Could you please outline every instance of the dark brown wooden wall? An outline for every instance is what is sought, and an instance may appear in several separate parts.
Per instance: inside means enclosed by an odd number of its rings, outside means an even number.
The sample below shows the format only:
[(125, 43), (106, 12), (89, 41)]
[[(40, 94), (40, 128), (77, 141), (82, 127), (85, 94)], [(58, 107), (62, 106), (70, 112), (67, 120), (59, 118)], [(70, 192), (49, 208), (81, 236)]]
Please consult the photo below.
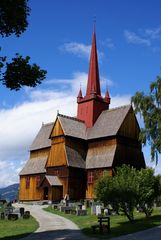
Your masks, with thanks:
[[(99, 177), (104, 175), (105, 174), (109, 174), (107, 175), (112, 176), (112, 168), (103, 168), (101, 169), (93, 169), (87, 170), (87, 186), (86, 195), (86, 199), (91, 199), (95, 198), (94, 190), (96, 182)], [(90, 177), (92, 173), (93, 179), (92, 177), (92, 182)]]

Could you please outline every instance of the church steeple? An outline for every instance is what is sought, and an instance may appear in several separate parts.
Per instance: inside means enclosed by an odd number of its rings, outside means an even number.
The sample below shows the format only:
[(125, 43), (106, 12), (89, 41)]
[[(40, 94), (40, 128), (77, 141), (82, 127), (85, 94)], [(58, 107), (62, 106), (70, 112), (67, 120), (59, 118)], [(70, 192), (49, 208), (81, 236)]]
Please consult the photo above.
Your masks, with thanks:
[(100, 85), (99, 74), (98, 60), (97, 53), (96, 38), (96, 34), (94, 29), (92, 40), (92, 46), (91, 50), (90, 61), (88, 77), (88, 81), (86, 95), (94, 94), (95, 93), (97, 95), (101, 95)]
[(81, 88), (80, 90), (77, 99), (78, 106), (77, 113), (77, 118), (84, 121), (86, 125), (87, 128), (91, 128), (94, 124), (101, 113), (109, 108), (110, 100), (109, 94), (107, 90), (106, 89), (106, 94), (104, 98), (101, 95), (100, 83), (99, 74), (99, 70), (97, 52), (96, 39), (96, 35), (95, 28), (93, 34), (92, 39), (92, 43), (90, 59), (87, 88), (86, 90), (86, 94), (83, 98)]

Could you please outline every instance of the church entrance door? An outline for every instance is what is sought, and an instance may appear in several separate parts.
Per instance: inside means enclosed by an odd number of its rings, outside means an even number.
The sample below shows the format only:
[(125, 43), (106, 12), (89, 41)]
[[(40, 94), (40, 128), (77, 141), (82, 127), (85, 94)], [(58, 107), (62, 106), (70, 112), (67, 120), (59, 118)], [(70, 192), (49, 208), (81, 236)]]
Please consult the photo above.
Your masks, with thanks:
[(52, 200), (55, 201), (59, 201), (63, 199), (63, 187), (61, 186), (54, 186), (52, 189)]
[(44, 187), (44, 200), (48, 200), (48, 187)]

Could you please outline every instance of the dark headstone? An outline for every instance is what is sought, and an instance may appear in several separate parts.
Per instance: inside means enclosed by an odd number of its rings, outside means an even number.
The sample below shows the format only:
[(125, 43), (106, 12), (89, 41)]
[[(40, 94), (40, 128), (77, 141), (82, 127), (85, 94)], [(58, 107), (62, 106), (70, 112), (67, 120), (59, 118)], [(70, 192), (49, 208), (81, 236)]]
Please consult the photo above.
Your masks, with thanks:
[(22, 206), (20, 209), (20, 213), (21, 217), (25, 214), (24, 213), (25, 210)]
[(1, 219), (5, 219), (5, 215), (3, 211), (1, 214)]
[(18, 214), (13, 213), (9, 213), (11, 214), (8, 214), (8, 220), (10, 220), (14, 221), (18, 219)]

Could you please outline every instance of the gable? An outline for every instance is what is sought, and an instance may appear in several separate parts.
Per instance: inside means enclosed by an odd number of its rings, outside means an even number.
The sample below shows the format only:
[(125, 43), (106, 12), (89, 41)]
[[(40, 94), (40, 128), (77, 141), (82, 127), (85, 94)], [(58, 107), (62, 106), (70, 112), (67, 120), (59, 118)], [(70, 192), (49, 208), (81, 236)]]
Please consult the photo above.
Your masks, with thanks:
[(58, 166), (67, 165), (66, 155), (65, 148), (65, 141), (63, 135), (62, 137), (58, 137), (54, 138), (52, 144), (49, 155), (47, 162), (46, 167), (53, 167)]
[(118, 132), (118, 135), (138, 140), (139, 138), (140, 129), (134, 112), (132, 108), (131, 108), (127, 115), (126, 116)]
[(60, 122), (58, 118), (57, 118), (55, 122), (54, 126), (51, 132), (50, 137), (51, 138), (58, 136), (64, 135), (64, 131), (63, 130)]

